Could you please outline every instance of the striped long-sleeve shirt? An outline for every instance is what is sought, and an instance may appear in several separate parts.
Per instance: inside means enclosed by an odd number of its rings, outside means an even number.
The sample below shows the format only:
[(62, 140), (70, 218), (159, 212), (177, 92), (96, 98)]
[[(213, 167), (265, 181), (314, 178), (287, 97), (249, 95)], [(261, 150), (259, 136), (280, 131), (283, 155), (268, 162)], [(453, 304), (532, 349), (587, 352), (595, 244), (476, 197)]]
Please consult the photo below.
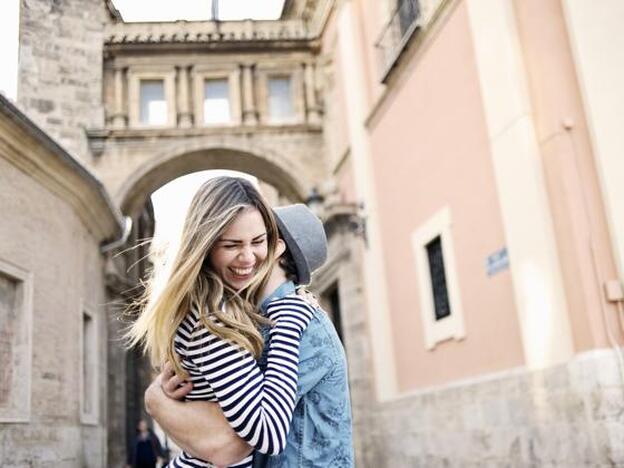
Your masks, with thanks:
[[(238, 435), (260, 452), (275, 455), (284, 450), (296, 399), (300, 339), (313, 314), (313, 308), (296, 294), (273, 301), (268, 305), (266, 315), (275, 323), (271, 329), (266, 369), (263, 375), (251, 353), (228, 341), (213, 335), (202, 324), (198, 311), (192, 309), (178, 328), (175, 339), (175, 348), (180, 357), (182, 366), (188, 371), (193, 385), (192, 391), (187, 394), (186, 400), (218, 401), (227, 420)], [(209, 462), (195, 458), (184, 452), (170, 463), (174, 467), (212, 467)], [(237, 468), (252, 467), (252, 455), (232, 466)]]

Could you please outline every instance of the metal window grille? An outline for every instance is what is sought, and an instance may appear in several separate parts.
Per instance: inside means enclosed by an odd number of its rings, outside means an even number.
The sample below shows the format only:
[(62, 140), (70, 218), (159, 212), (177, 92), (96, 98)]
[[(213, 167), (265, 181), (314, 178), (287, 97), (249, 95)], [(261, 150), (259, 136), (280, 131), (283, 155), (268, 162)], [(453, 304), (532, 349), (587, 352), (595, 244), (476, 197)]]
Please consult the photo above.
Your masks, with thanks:
[(441, 237), (439, 236), (430, 241), (426, 246), (434, 303), (435, 320), (440, 320), (451, 315), (451, 311), (447, 287), (446, 275), (445, 271)]
[(407, 41), (418, 26), (418, 21), (421, 12), (419, 0), (398, 0), (397, 6), (383, 30), (378, 40), (375, 45), (379, 52), (382, 72), (382, 83), (403, 49)]

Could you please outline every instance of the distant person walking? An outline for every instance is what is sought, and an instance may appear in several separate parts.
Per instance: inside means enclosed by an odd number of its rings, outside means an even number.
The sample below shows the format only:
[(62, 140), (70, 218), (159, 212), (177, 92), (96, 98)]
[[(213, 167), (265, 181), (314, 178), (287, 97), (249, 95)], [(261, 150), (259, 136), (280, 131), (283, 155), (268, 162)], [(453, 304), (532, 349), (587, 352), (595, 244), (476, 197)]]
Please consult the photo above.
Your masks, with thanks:
[(162, 463), (162, 450), (160, 442), (158, 438), (148, 426), (146, 421), (142, 419), (138, 422), (136, 435), (129, 450), (127, 467), (136, 468), (155, 468), (157, 463)]

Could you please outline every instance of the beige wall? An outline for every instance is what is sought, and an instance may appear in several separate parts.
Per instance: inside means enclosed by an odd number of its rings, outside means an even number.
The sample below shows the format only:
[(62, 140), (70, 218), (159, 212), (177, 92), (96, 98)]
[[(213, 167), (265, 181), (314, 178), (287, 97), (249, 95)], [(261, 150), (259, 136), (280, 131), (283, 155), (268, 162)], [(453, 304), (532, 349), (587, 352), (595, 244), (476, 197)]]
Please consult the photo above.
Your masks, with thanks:
[[(460, 5), (422, 55), (407, 65), (401, 80), (392, 89), (369, 127), (388, 279), (395, 355), (400, 389), (404, 391), (480, 373), (522, 365), (523, 355), (508, 270), (488, 278), (485, 269), (486, 257), (505, 246), (489, 151), (476, 69), (465, 7)], [(424, 347), (422, 324), (418, 307), (419, 295), (410, 239), (412, 232), (437, 211), (448, 204), (453, 218), (452, 232), (467, 336), (462, 342), (444, 342), (430, 352)]]

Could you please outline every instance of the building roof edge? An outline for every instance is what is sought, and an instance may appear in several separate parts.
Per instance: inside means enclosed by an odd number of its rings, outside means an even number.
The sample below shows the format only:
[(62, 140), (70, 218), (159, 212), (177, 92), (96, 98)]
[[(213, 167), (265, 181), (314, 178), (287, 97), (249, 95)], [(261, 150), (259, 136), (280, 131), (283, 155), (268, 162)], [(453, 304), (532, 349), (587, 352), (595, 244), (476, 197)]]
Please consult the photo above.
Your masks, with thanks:
[(120, 210), (113, 202), (102, 183), (83, 165), (28, 117), (13, 103), (0, 93), (0, 113), (4, 115), (11, 121), (30, 136), (46, 150), (55, 156), (60, 163), (72, 172), (78, 175), (100, 200), (106, 208), (114, 225), (113, 229), (108, 229), (108, 235), (113, 238), (121, 237), (124, 229), (124, 224)]

